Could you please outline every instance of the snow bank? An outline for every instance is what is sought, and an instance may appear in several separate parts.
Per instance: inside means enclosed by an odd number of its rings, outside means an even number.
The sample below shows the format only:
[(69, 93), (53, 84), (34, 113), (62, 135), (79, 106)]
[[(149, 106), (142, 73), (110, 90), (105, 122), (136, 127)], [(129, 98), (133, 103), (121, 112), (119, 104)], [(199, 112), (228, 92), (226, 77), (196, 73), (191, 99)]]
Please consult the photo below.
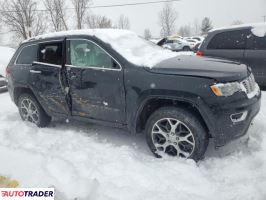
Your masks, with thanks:
[[(266, 108), (264, 107), (254, 123), (254, 128), (249, 131), (250, 139), (247, 144), (237, 141), (215, 152), (212, 143), (209, 148), (205, 159), (197, 164), (190, 160), (175, 159), (171, 158), (155, 159), (148, 149), (144, 136), (133, 136), (121, 130), (101, 127), (89, 124), (72, 123), (68, 124), (55, 122), (49, 128), (39, 129), (32, 125), (21, 121), (16, 107), (10, 100), (8, 94), (0, 94), (1, 103), (0, 108), (1, 112), (0, 119), (0, 154), (1, 160), (0, 173), (20, 182), (22, 187), (45, 187), (54, 186), (66, 196), (61, 200), (72, 200), (76, 197), (80, 200), (137, 200), (141, 199), (150, 200), (174, 200), (178, 199), (187, 200), (242, 200), (265, 200), (266, 192), (266, 127), (265, 123), (266, 117)], [(262, 105), (266, 104), (266, 93), (263, 93)]]
[(10, 60), (15, 52), (15, 50), (11, 48), (7, 47), (1, 47), (0, 45), (0, 75), (5, 76), (5, 71), (6, 67), (8, 64)]
[(150, 67), (152, 67), (157, 64), (166, 59), (174, 57), (178, 55), (178, 54), (162, 48), (150, 42), (143, 39), (134, 33), (130, 31), (126, 30), (114, 29), (90, 29), (86, 30), (79, 30), (59, 32), (42, 35), (35, 37), (35, 39), (39, 39), (64, 36), (71, 35), (87, 35), (94, 36), (98, 38), (106, 43), (110, 44), (115, 51), (116, 51), (130, 62), (136, 65)]

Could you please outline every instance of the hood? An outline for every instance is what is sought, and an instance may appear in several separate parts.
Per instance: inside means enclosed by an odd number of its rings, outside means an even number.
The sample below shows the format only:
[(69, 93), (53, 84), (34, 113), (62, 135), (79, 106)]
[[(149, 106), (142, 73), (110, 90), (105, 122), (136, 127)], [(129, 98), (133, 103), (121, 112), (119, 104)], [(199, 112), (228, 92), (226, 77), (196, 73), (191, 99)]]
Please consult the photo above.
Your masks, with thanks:
[(248, 76), (248, 71), (247, 66), (239, 63), (226, 60), (210, 58), (206, 57), (191, 56), (187, 56), (179, 56), (165, 60), (151, 68), (147, 69), (149, 71), (153, 73), (168, 74), (190, 76), (194, 76), (214, 79), (219, 82), (226, 82), (237, 81), (242, 80)]

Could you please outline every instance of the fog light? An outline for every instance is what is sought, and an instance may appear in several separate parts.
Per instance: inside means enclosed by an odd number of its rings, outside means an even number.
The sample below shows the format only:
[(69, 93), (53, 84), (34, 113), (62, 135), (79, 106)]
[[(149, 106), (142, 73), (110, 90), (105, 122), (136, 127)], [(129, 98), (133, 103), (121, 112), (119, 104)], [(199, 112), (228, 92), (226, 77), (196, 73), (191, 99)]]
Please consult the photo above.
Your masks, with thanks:
[(230, 117), (232, 122), (235, 123), (243, 121), (246, 119), (248, 112), (249, 111), (243, 111), (245, 112), (236, 113), (231, 115)]

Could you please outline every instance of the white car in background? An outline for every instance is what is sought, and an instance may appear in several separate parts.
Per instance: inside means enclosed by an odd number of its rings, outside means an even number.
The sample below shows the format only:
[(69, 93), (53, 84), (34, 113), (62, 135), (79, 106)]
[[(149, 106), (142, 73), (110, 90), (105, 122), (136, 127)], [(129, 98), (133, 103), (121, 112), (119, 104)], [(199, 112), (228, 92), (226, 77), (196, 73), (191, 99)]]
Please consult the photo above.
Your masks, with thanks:
[(168, 38), (164, 38), (160, 40), (157, 44), (158, 45), (164, 48), (174, 51), (191, 51), (191, 48), (189, 43), (185, 40), (180, 38), (172, 37), (166, 37)]
[(186, 40), (188, 43), (191, 49), (194, 49), (195, 47), (199, 42), (199, 41), (192, 39), (186, 39)]
[(187, 43), (189, 43), (191, 48), (194, 52), (198, 52), (197, 51), (202, 42), (204, 41), (205, 37), (201, 36), (195, 36), (191, 37), (186, 37), (185, 40), (189, 42)]
[(15, 49), (7, 47), (1, 47), (0, 45), (0, 92), (6, 91), (7, 90), (7, 86), (5, 78), (6, 72), (6, 68), (10, 60), (15, 52)]

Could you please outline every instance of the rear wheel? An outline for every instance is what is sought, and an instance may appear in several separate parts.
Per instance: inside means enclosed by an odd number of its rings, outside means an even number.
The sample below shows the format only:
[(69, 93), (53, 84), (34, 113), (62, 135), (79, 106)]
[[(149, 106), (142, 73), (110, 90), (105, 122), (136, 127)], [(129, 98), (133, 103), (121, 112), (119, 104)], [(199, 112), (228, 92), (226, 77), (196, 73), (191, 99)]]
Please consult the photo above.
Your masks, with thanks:
[(205, 153), (206, 149), (208, 145), (208, 137), (206, 131), (200, 121), (190, 112), (180, 108), (170, 107), (165, 107), (159, 109), (152, 114), (149, 119), (146, 126), (146, 137), (148, 145), (156, 157), (162, 157), (166, 155), (177, 157), (188, 158), (194, 159), (196, 161), (202, 159)]
[(22, 120), (27, 121), (28, 121), (35, 124), (39, 127), (44, 127), (48, 126), (51, 121), (51, 117), (47, 115), (41, 106), (38, 102), (33, 95), (29, 94), (23, 94), (19, 97), (18, 104), (19, 112), (22, 119)]

